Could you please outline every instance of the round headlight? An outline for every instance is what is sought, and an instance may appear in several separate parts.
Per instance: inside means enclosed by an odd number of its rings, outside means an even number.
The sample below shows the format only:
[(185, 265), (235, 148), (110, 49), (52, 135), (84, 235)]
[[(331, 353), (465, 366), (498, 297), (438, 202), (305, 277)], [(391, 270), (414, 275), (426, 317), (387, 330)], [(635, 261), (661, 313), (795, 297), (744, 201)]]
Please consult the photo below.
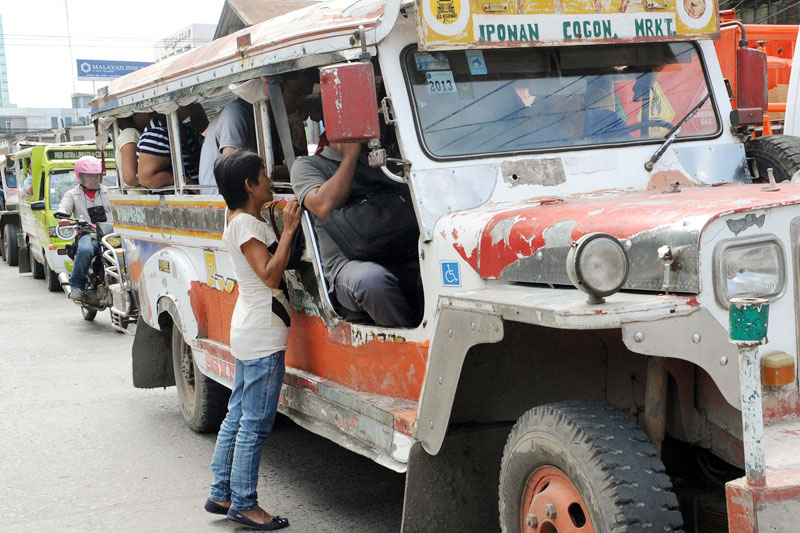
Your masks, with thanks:
[(604, 297), (615, 293), (620, 290), (627, 280), (629, 269), (627, 255), (621, 243), (615, 238), (609, 235), (600, 233), (592, 233), (584, 236), (573, 243), (568, 254), (566, 263), (567, 271), (571, 281), (576, 287), (590, 295), (589, 303), (601, 303)]

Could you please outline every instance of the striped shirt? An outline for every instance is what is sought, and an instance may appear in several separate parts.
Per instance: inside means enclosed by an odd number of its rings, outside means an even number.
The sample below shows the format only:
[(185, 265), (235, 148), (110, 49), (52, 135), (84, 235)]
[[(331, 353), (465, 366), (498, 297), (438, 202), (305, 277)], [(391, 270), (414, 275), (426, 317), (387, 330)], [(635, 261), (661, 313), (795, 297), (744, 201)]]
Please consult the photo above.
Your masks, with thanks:
[[(153, 118), (142, 134), (137, 145), (137, 157), (142, 153), (163, 157), (171, 158), (168, 131), (166, 123), (163, 119)], [(185, 178), (197, 179), (199, 172), (199, 162), (202, 143), (202, 137), (190, 125), (183, 125), (181, 129), (181, 144)], [(169, 171), (172, 171), (170, 163)]]

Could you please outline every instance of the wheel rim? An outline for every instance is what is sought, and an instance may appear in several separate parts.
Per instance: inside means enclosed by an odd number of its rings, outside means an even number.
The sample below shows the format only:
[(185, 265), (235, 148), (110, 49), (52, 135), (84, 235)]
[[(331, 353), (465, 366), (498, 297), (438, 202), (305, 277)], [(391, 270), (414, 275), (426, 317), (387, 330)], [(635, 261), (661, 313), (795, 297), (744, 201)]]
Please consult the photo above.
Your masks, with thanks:
[(180, 377), (183, 383), (186, 394), (185, 400), (185, 404), (189, 411), (193, 411), (195, 396), (195, 384), (194, 365), (192, 353), (190, 346), (181, 339), (180, 368)]
[(524, 488), (520, 513), (520, 531), (528, 533), (564, 533), (574, 531), (582, 533), (594, 533), (594, 528), (584, 500), (570, 478), (560, 469), (550, 465), (537, 468), (529, 477)]

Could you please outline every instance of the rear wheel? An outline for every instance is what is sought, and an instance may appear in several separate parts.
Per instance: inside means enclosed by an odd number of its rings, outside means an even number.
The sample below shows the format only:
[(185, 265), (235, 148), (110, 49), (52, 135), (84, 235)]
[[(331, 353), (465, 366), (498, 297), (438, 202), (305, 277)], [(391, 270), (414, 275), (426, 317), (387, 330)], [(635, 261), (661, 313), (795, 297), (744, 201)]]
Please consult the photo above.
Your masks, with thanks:
[(533, 533), (633, 531), (648, 527), (655, 531), (680, 531), (682, 520), (677, 500), (660, 459), (644, 434), (625, 413), (608, 404), (576, 401), (551, 404), (533, 408), (518, 419), (507, 440), (501, 465), (499, 504), (501, 531)]
[(768, 168), (772, 168), (774, 177), (776, 182), (790, 180), (795, 173), (800, 169), (800, 138), (786, 135), (773, 135), (748, 140), (745, 144), (746, 156), (754, 159), (759, 176), (758, 182), (768, 182)]
[(44, 264), (44, 274), (46, 283), (49, 291), (52, 292), (58, 292), (62, 290), (60, 282), (57, 275), (49, 266), (49, 264)]
[(97, 314), (97, 310), (87, 308), (82, 306), (81, 310), (84, 320), (89, 321), (93, 321), (95, 318)]
[(40, 263), (35, 259), (32, 248), (29, 248), (28, 252), (30, 263), (31, 272), (34, 279), (44, 279), (45, 275), (44, 269), (44, 265)]
[(9, 266), (17, 266), (19, 258), (19, 251), (17, 239), (17, 228), (15, 224), (9, 223), (4, 226), (3, 233), (3, 258), (8, 262)]
[(172, 325), (172, 351), (174, 372), (182, 414), (187, 425), (195, 432), (204, 433), (218, 431), (219, 427), (227, 412), (227, 402), (230, 392), (226, 388), (205, 376), (198, 369), (193, 357), (191, 348), (184, 340), (178, 326)]

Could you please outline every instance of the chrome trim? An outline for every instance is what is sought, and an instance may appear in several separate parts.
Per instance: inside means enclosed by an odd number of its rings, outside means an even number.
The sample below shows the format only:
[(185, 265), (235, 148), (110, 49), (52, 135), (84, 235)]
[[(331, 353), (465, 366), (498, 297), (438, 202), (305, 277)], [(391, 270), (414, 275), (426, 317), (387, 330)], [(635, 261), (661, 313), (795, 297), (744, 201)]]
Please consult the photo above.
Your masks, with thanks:
[[(799, 354), (800, 356), (800, 327), (797, 326), (800, 324), (800, 269), (798, 268), (800, 265), (800, 216), (792, 220), (790, 224), (791, 254), (791, 259), (790, 268), (793, 273), (794, 290), (793, 299), (793, 304), (795, 312), (795, 321), (794, 319), (796, 342), (796, 361)], [(797, 380), (797, 372), (800, 370), (796, 369), (796, 373), (795, 380)]]
[(728, 309), (729, 305), (728, 297), (725, 291), (724, 277), (721, 268), (722, 266), (721, 259), (724, 253), (731, 248), (741, 248), (752, 247), (755, 245), (773, 243), (777, 245), (780, 255), (779, 259), (781, 283), (779, 291), (773, 294), (759, 295), (760, 298), (764, 298), (770, 301), (774, 301), (780, 298), (784, 295), (786, 288), (786, 271), (787, 273), (785, 252), (783, 245), (779, 238), (773, 234), (749, 237), (725, 239), (717, 244), (714, 249), (713, 258), (713, 268), (712, 272), (714, 288), (715, 299), (718, 305), (724, 309)]
[(313, 253), (313, 264), (316, 276), (319, 283), (320, 295), (321, 300), (334, 315), (338, 316), (334, 309), (333, 305), (330, 299), (329, 290), (322, 263), (313, 222), (308, 211), (303, 209), (301, 222), (307, 238), (307, 243), (310, 243), (310, 247)]

